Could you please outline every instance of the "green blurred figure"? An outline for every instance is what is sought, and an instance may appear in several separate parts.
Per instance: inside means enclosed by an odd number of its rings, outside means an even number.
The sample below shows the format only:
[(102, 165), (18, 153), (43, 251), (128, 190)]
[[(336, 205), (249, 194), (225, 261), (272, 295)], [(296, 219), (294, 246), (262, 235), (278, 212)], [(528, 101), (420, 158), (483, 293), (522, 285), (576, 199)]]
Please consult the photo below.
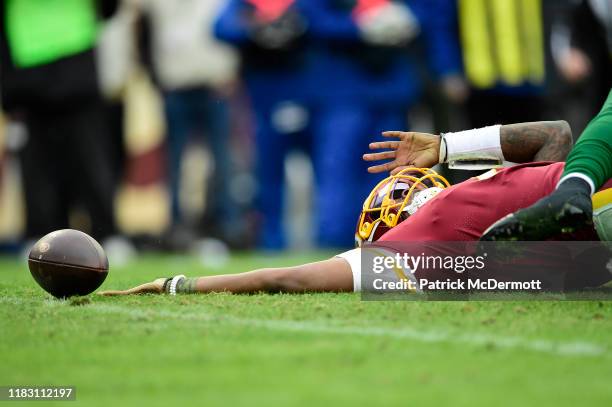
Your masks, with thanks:
[(2, 0), (0, 4), (0, 19), (3, 23), (0, 32), (0, 88), (2, 92), (2, 108), (12, 117), (25, 123), (28, 136), (20, 155), (22, 167), (26, 204), (27, 227), (26, 234), (27, 239), (35, 239), (53, 230), (68, 227), (69, 212), (76, 204), (86, 209), (91, 220), (91, 233), (97, 239), (105, 240), (115, 233), (113, 204), (114, 188), (112, 165), (109, 155), (109, 135), (106, 127), (105, 108), (100, 95), (94, 50), (97, 39), (99, 18), (111, 16), (117, 5), (115, 1), (71, 0)]

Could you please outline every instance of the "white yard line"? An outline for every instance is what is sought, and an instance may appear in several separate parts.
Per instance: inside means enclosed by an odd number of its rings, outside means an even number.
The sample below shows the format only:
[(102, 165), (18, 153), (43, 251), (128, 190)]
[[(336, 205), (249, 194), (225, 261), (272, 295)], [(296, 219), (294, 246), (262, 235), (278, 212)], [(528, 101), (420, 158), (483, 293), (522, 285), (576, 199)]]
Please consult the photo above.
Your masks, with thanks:
[(495, 348), (514, 349), (521, 349), (562, 356), (584, 356), (589, 357), (610, 356), (606, 347), (595, 343), (581, 341), (561, 342), (539, 339), (525, 338), (514, 336), (498, 336), (486, 334), (472, 333), (460, 334), (446, 330), (436, 329), (427, 330), (404, 327), (400, 328), (367, 326), (346, 326), (342, 320), (327, 320), (323, 321), (307, 320), (298, 321), (288, 320), (244, 318), (238, 318), (230, 316), (209, 315), (202, 312), (176, 312), (164, 310), (134, 309), (127, 309), (121, 306), (104, 304), (93, 304), (88, 306), (104, 313), (119, 314), (142, 318), (148, 317), (197, 321), (217, 325), (241, 326), (252, 327), (285, 332), (302, 332), (318, 334), (346, 335), (364, 337), (386, 337), (396, 339), (408, 339), (425, 343), (446, 343), (459, 345), (484, 346), (491, 346)]
[[(441, 329), (418, 329), (406, 327), (377, 327), (370, 324), (363, 326), (347, 326), (340, 320), (327, 320), (323, 321), (311, 320), (296, 321), (292, 320), (241, 318), (230, 316), (211, 315), (204, 312), (173, 311), (141, 308), (128, 308), (124, 306), (98, 303), (93, 302), (85, 306), (90, 310), (107, 314), (114, 314), (138, 318), (153, 318), (196, 321), (212, 325), (238, 326), (251, 327), (283, 332), (300, 332), (316, 334), (345, 335), (361, 337), (383, 337), (395, 339), (407, 339), (424, 343), (440, 343), (509, 349), (520, 349), (559, 356), (590, 357), (612, 356), (606, 346), (595, 343), (582, 341), (553, 341), (546, 339), (527, 338), (516, 336), (502, 336), (479, 333), (462, 333)], [(14, 296), (0, 297), (0, 304), (10, 304), (41, 303), (34, 300), (30, 301)], [(47, 305), (53, 306), (65, 304), (58, 301), (47, 301)]]

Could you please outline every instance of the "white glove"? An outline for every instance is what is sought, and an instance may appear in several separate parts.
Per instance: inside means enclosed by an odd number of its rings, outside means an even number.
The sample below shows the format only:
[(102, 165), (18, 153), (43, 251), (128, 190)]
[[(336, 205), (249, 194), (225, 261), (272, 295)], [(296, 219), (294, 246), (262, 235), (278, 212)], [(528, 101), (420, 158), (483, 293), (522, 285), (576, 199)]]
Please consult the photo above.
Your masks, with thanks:
[(389, 3), (386, 5), (370, 9), (360, 14), (357, 21), (362, 37), (365, 42), (373, 45), (386, 46), (401, 46), (406, 44), (419, 34), (420, 28), (418, 21), (414, 15), (408, 7), (402, 4), (394, 3)]

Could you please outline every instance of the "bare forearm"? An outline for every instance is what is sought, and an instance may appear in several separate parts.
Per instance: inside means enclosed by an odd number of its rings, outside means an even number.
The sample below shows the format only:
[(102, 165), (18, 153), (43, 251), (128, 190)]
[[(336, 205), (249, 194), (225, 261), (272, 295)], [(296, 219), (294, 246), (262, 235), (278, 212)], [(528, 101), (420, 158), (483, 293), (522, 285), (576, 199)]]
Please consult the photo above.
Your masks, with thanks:
[(201, 277), (195, 282), (195, 291), (199, 293), (226, 292), (241, 294), (263, 292), (273, 293), (280, 292), (291, 293), (314, 292), (331, 292), (352, 291), (353, 286), (352, 275), (349, 265), (345, 260), (338, 258), (333, 258), (327, 260), (291, 267), (261, 269), (238, 274)]
[(201, 277), (197, 279), (195, 290), (199, 293), (224, 292), (228, 292), (240, 294), (262, 292), (276, 292), (281, 291), (280, 287), (274, 287), (273, 282), (277, 276), (281, 275), (286, 269), (261, 269), (243, 273), (227, 275), (221, 275)]
[[(519, 163), (538, 161), (564, 161), (572, 147), (572, 136), (570, 126), (564, 121), (550, 121), (544, 122), (521, 123), (501, 126), (500, 135), (501, 148), (504, 158), (508, 161)], [(375, 161), (390, 160), (381, 164), (370, 166), (367, 170), (372, 173), (388, 172), (395, 173), (406, 167), (432, 167), (438, 163), (440, 154), (441, 138), (436, 135), (424, 133), (396, 131), (385, 131), (382, 136), (390, 138), (395, 138), (399, 140), (375, 142), (369, 145), (371, 150), (389, 150), (373, 153), (364, 154), (363, 159), (370, 162)], [(478, 158), (481, 141), (475, 144), (474, 158)], [(452, 155), (447, 144), (444, 156), (449, 161)], [(463, 145), (462, 155), (469, 151), (469, 142)], [(470, 132), (478, 132), (486, 129), (475, 129)], [(470, 135), (461, 134), (469, 139)], [(497, 145), (495, 151), (500, 152)], [(496, 138), (498, 133), (493, 133)]]
[(564, 161), (572, 147), (572, 137), (571, 130), (567, 122), (563, 121), (548, 121), (542, 122), (521, 123), (501, 126), (501, 144), (503, 153), (506, 160), (519, 163), (537, 161)]

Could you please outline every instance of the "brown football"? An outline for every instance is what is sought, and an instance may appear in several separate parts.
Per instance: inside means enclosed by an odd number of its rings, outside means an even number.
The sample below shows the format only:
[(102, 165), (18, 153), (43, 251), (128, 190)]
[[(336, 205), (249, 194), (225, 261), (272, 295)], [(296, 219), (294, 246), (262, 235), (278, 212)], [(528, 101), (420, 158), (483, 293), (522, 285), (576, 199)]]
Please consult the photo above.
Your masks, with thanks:
[(40, 239), (30, 250), (28, 261), (30, 271), (35, 280), (45, 291), (58, 298), (63, 298), (78, 295), (86, 295), (96, 290), (104, 281), (108, 273), (109, 266), (107, 257), (99, 243), (87, 234), (80, 231), (69, 229), (65, 229), (52, 232)]

